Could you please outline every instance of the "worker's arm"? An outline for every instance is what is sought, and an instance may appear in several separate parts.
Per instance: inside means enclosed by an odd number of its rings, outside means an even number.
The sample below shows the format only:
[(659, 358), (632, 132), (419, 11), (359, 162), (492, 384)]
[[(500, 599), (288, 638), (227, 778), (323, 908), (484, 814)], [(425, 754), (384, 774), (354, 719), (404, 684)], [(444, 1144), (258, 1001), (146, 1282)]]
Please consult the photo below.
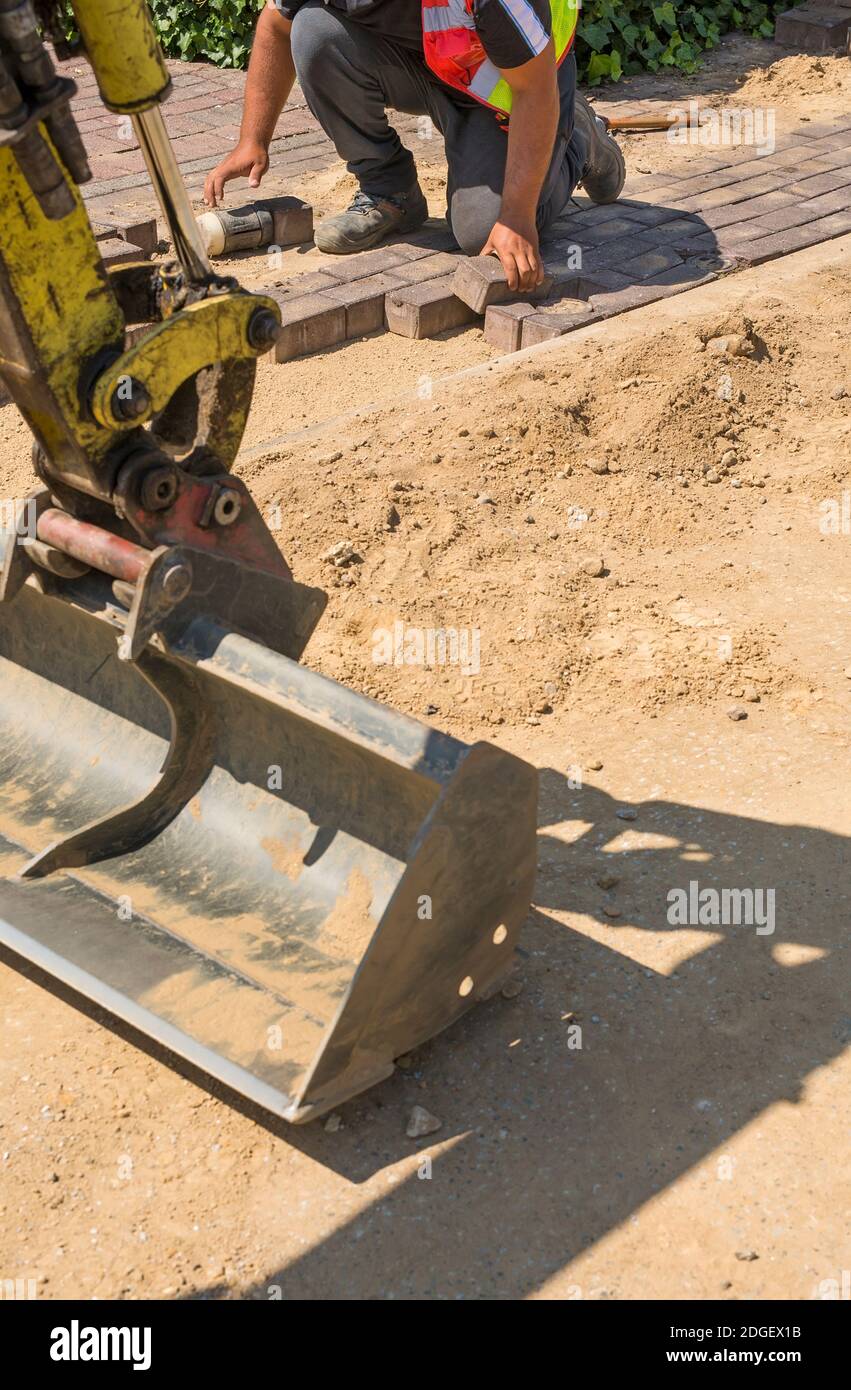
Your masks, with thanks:
[(552, 158), (559, 118), (559, 93), (554, 48), (552, 40), (546, 50), (518, 68), (500, 70), (512, 91), (512, 105), (508, 136), (507, 164), (499, 217), (481, 254), (496, 254), (504, 266), (510, 289), (528, 291), (542, 282), (544, 271), (540, 256), (536, 219), (539, 196)]
[(222, 199), (225, 184), (232, 179), (247, 175), (250, 187), (257, 188), (269, 165), (268, 151), (278, 119), (293, 87), (295, 75), (290, 39), (291, 21), (283, 17), (271, 4), (261, 12), (256, 30), (246, 82), (243, 113), (239, 142), (235, 148), (208, 176), (205, 183), (204, 202), (213, 207)]

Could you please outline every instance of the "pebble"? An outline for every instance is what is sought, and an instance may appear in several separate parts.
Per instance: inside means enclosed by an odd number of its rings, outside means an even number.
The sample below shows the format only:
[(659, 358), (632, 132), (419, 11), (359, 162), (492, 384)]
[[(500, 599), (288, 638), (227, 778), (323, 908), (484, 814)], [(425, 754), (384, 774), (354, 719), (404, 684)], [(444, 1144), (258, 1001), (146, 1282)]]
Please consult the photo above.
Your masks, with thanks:
[(735, 1258), (740, 1261), (745, 1262), (752, 1262), (759, 1259), (759, 1254), (752, 1250), (735, 1251)]
[(602, 558), (594, 557), (588, 557), (580, 562), (579, 567), (579, 572), (592, 577), (602, 577), (605, 571), (605, 564)]
[(603, 906), (603, 911), (606, 916), (610, 918), (619, 918), (621, 915), (621, 910), (613, 905), (605, 904)]
[(734, 721), (741, 721), (747, 719), (748, 715), (746, 710), (740, 705), (733, 705), (727, 710), (727, 714), (730, 719)]
[(734, 450), (727, 450), (722, 455), (720, 459), (720, 463), (722, 467), (728, 468), (736, 466), (738, 462), (738, 456)]
[(342, 1118), (338, 1113), (334, 1112), (326, 1119), (324, 1126), (325, 1131), (331, 1133), (338, 1132), (343, 1126)]
[(321, 557), (323, 561), (331, 563), (336, 567), (341, 567), (350, 563), (355, 557), (355, 551), (352, 542), (348, 540), (342, 540), (333, 544)]
[(705, 481), (710, 484), (716, 484), (721, 481), (721, 477), (715, 469), (709, 468), (705, 474)]
[(501, 992), (503, 998), (508, 999), (516, 998), (522, 991), (524, 986), (522, 979), (518, 977), (513, 977), (508, 979), (502, 987)]
[(832, 399), (836, 401), (843, 399), (849, 394), (844, 387), (839, 387), (832, 392)]
[(625, 821), (635, 821), (638, 817), (638, 813), (636, 809), (632, 808), (619, 808), (616, 812), (617, 819), (618, 818)]
[(410, 1138), (419, 1138), (433, 1133), (442, 1128), (442, 1121), (423, 1107), (417, 1105), (411, 1110), (406, 1127), (406, 1135)]
[(599, 759), (594, 759), (588, 763), (589, 770), (594, 771), (599, 771), (603, 769), (604, 763)]
[(606, 475), (609, 471), (609, 464), (605, 459), (593, 458), (584, 461), (585, 466), (588, 470), (597, 475)]
[(753, 703), (760, 703), (760, 696), (756, 689), (753, 685), (746, 685), (743, 689), (743, 698), (746, 702)]
[(494, 498), (489, 494), (483, 493), (476, 497), (476, 503), (479, 505), (495, 505)]
[(620, 882), (620, 876), (612, 873), (601, 873), (596, 878), (596, 882), (599, 887), (605, 891), (616, 887)]
[(750, 340), (743, 335), (737, 334), (731, 334), (710, 339), (706, 344), (706, 350), (712, 354), (736, 357), (752, 356), (754, 352), (754, 347)]
[(534, 714), (547, 714), (552, 713), (553, 708), (550, 702), (546, 699), (540, 699), (534, 707)]

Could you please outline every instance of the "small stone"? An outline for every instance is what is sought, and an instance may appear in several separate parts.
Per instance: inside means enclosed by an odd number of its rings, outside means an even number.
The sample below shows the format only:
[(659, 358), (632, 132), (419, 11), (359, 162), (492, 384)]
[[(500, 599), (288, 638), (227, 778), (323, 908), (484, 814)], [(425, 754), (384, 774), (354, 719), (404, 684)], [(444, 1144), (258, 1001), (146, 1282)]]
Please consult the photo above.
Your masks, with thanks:
[(848, 394), (847, 390), (843, 387), (837, 387), (832, 393), (831, 398), (835, 401), (844, 399)]
[(439, 711), (439, 707), (430, 702), (425, 708), (425, 714), (431, 716), (436, 715)]
[(396, 1059), (396, 1066), (403, 1070), (410, 1070), (414, 1065), (414, 1059), (410, 1054), (406, 1054)]
[(355, 559), (355, 548), (350, 540), (342, 540), (333, 544), (322, 556), (322, 560), (339, 568), (349, 564)]
[(578, 568), (580, 573), (584, 574), (590, 577), (602, 577), (605, 572), (605, 564), (602, 558), (598, 557), (588, 557), (580, 561)]
[(755, 687), (751, 683), (744, 686), (742, 693), (742, 696), (745, 701), (751, 703), (760, 703), (760, 696)]
[(740, 705), (733, 705), (727, 710), (727, 714), (730, 719), (734, 721), (739, 721), (746, 720), (748, 716), (747, 711)]
[(600, 873), (596, 878), (596, 882), (599, 887), (605, 891), (607, 891), (617, 886), (620, 882), (620, 876), (615, 873)]
[(705, 472), (705, 481), (710, 484), (716, 484), (721, 482), (721, 475), (714, 469), (710, 468)]
[(522, 991), (524, 986), (521, 978), (517, 977), (511, 977), (506, 981), (501, 990), (502, 997), (506, 999), (512, 999), (517, 997)]
[(401, 518), (399, 513), (395, 506), (392, 505), (386, 510), (384, 523), (385, 529), (392, 532), (399, 525)]
[(550, 702), (546, 699), (540, 699), (534, 707), (534, 714), (547, 714), (551, 713), (553, 708)]
[(494, 499), (490, 494), (482, 493), (476, 497), (476, 505), (495, 505)]
[(410, 1112), (406, 1129), (406, 1135), (410, 1138), (419, 1138), (433, 1133), (442, 1128), (442, 1121), (429, 1112), (423, 1107), (416, 1105)]
[(338, 1132), (343, 1126), (342, 1118), (337, 1112), (332, 1112), (325, 1121), (324, 1127), (325, 1131), (331, 1133)]
[(589, 770), (594, 771), (599, 771), (603, 769), (604, 763), (599, 759), (594, 759), (588, 763)]
[(728, 468), (736, 466), (738, 462), (738, 457), (735, 451), (731, 449), (727, 449), (722, 455), (720, 459), (721, 467)]
[(613, 905), (605, 904), (603, 906), (603, 911), (606, 916), (610, 918), (618, 918), (622, 915), (621, 910)]
[(716, 355), (738, 357), (753, 356), (755, 351), (753, 342), (742, 334), (731, 334), (721, 337), (715, 337), (706, 342), (707, 351)]
[(606, 475), (609, 471), (609, 463), (604, 459), (595, 458), (584, 461), (584, 465), (588, 470), (597, 475)]
[(618, 818), (625, 821), (635, 821), (638, 817), (638, 813), (636, 809), (627, 807), (625, 808), (619, 808), (616, 812), (617, 819)]
[(735, 1258), (740, 1261), (745, 1262), (753, 1262), (759, 1260), (759, 1255), (754, 1250), (743, 1250), (735, 1252)]

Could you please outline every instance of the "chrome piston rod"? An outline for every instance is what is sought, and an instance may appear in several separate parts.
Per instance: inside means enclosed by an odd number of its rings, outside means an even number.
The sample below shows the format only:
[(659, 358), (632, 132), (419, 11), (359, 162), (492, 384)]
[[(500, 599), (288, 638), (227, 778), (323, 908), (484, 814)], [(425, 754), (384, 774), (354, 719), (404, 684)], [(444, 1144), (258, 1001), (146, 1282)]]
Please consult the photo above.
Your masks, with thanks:
[(173, 238), (175, 253), (186, 276), (192, 283), (202, 283), (212, 275), (203, 237), (196, 221), (165, 125), (159, 104), (133, 115), (131, 119), (153, 185)]

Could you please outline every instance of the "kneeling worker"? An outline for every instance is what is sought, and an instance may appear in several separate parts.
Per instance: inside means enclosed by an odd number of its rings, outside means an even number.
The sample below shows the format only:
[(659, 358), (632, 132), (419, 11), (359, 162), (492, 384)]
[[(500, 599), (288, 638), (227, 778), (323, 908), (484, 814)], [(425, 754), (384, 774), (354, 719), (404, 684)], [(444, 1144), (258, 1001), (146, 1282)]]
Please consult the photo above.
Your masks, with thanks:
[(594, 202), (614, 202), (623, 188), (625, 173), (622, 152), (576, 89), (575, 36), (580, 0), (272, 0), (259, 18), (247, 79), (241, 134), (237, 146), (206, 179), (205, 202), (215, 207), (228, 180), (243, 176), (256, 188), (269, 166), (269, 148), (277, 121), (297, 77), (308, 105), (360, 186), (348, 210), (322, 220), (314, 236), (318, 249), (330, 254), (350, 254), (373, 246), (390, 234), (414, 231), (429, 215), (412, 156), (388, 121), (387, 109), (429, 116), (444, 138), (448, 164), (447, 217), (458, 246), (467, 254), (496, 253), (505, 268), (512, 289), (530, 290), (543, 279), (538, 237), (561, 214), (578, 184)]

